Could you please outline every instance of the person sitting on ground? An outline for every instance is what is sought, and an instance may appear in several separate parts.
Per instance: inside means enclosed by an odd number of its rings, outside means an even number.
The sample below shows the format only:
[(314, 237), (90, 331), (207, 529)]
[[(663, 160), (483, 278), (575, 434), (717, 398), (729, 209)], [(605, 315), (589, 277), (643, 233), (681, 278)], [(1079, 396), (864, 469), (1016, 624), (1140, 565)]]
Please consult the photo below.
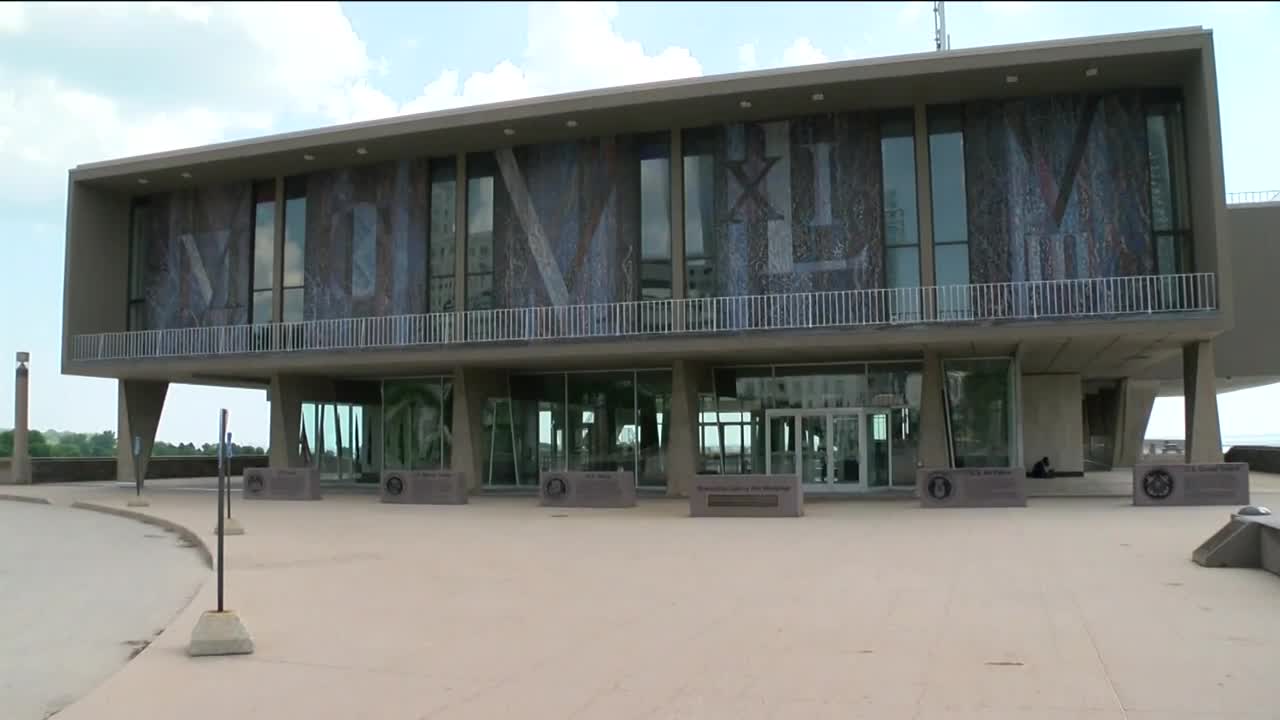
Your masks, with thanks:
[(1048, 457), (1044, 457), (1035, 463), (1031, 472), (1031, 477), (1036, 478), (1049, 478), (1053, 477), (1053, 471)]

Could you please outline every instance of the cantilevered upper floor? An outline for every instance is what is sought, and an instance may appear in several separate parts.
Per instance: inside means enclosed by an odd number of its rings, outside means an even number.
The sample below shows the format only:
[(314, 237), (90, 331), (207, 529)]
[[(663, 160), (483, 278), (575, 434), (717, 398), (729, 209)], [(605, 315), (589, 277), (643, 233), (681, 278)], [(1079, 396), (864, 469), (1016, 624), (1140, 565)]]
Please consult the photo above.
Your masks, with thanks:
[(1142, 323), (1193, 323), (1176, 332), (1151, 326), (1109, 333), (1208, 338), (1231, 325), (1221, 150), (1212, 34), (1197, 28), (853, 61), (593, 91), (396, 118), (79, 166), (70, 173), (64, 316), (64, 372), (115, 376), (198, 366), (207, 376), (255, 377), (299, 354), (468, 348), (629, 339), (627, 350), (760, 331), (808, 334), (876, 329), (885, 343), (919, 342), (921, 328), (960, 327), (979, 341), (995, 326), (1048, 323), (1062, 333), (1123, 318)]

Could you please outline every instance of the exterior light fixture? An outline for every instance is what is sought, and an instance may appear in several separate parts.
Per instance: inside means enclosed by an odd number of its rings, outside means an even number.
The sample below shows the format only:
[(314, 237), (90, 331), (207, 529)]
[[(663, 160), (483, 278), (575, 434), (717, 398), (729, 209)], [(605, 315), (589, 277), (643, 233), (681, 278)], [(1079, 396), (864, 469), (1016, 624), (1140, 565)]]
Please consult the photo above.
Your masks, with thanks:
[(189, 171), (184, 171), (180, 174), (182, 178), (187, 179), (191, 179), (192, 175)]
[(503, 133), (507, 136), (511, 136), (515, 135), (516, 131), (512, 128), (504, 128)]
[(138, 184), (143, 185), (149, 184), (149, 180), (146, 178), (138, 178), (137, 180)]
[(356, 153), (361, 156), (369, 154), (367, 148), (363, 147), (356, 147)]
[(1017, 75), (1010, 74), (1006, 76), (1005, 80), (1007, 84), (1014, 84), (1018, 83), (1019, 79)]
[(816, 92), (811, 95), (811, 100), (815, 102), (819, 102), (824, 101), (825, 97), (824, 93), (820, 92)]
[(578, 125), (578, 121), (571, 119), (566, 121), (565, 125), (569, 128), (576, 128)]
[(752, 106), (752, 101), (744, 99), (739, 101), (739, 107), (743, 109), (750, 109)]
[(303, 154), (303, 159), (307, 161), (311, 161), (315, 160), (315, 156), (311, 154)]
[(1095, 67), (1090, 67), (1085, 70), (1085, 77), (1095, 77), (1098, 73), (1098, 69)]

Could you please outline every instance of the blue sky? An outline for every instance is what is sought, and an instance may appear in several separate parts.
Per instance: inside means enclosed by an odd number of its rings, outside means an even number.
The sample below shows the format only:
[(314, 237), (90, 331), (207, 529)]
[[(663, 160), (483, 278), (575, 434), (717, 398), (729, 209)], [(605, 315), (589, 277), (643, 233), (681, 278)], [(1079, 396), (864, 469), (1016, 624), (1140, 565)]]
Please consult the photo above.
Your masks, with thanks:
[[(932, 2), (839, 3), (291, 3), (215, 4), (191, 2), (41, 4), (0, 2), (0, 263), (6, 281), (0, 284), (0, 356), (8, 361), (16, 350), (32, 351), (32, 426), (85, 431), (115, 427), (115, 385), (111, 381), (64, 377), (58, 373), (66, 170), (79, 163), (383, 116), (565, 91), (695, 75), (933, 50)], [(1098, 3), (948, 2), (948, 26), (954, 48), (1194, 25), (1215, 30), (1228, 191), (1276, 189), (1280, 152), (1272, 125), (1280, 110), (1273, 69), (1280, 66), (1280, 3)], [(178, 386), (171, 390), (158, 436), (169, 441), (213, 441), (218, 407), (230, 408), (238, 442), (266, 443), (268, 413), (262, 392)], [(1279, 433), (1280, 385), (1223, 396), (1223, 435)], [(1149, 437), (1181, 437), (1181, 400), (1162, 397), (1153, 414)], [(8, 425), (13, 386), (0, 381), (0, 426)]]

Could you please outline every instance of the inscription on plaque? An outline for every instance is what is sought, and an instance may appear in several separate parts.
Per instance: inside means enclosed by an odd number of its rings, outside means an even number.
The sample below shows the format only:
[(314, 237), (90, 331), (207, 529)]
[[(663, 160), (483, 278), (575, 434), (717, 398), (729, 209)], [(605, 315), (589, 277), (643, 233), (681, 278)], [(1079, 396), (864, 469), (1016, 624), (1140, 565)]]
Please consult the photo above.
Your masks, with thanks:
[(1152, 506), (1239, 505), (1249, 504), (1249, 472), (1247, 463), (1219, 463), (1215, 464), (1153, 464), (1136, 466), (1133, 470), (1133, 501), (1135, 505)]
[(797, 476), (759, 475), (723, 476), (697, 476), (690, 494), (690, 511), (692, 516), (699, 517), (717, 516), (724, 517), (798, 517), (803, 515), (803, 498), (801, 485)]
[(246, 499), (277, 500), (321, 500), (319, 471), (314, 468), (249, 468), (245, 470), (242, 496)]
[(540, 502), (543, 506), (562, 507), (610, 508), (633, 507), (637, 503), (633, 474), (629, 472), (566, 472), (543, 472), (540, 478)]
[(919, 471), (917, 479), (921, 506), (930, 508), (989, 507), (1026, 507), (1025, 473), (1019, 468), (958, 468), (954, 469), (928, 469)]
[(392, 470), (383, 472), (381, 502), (396, 504), (465, 504), (468, 500), (467, 490), (463, 473), (445, 470)]

